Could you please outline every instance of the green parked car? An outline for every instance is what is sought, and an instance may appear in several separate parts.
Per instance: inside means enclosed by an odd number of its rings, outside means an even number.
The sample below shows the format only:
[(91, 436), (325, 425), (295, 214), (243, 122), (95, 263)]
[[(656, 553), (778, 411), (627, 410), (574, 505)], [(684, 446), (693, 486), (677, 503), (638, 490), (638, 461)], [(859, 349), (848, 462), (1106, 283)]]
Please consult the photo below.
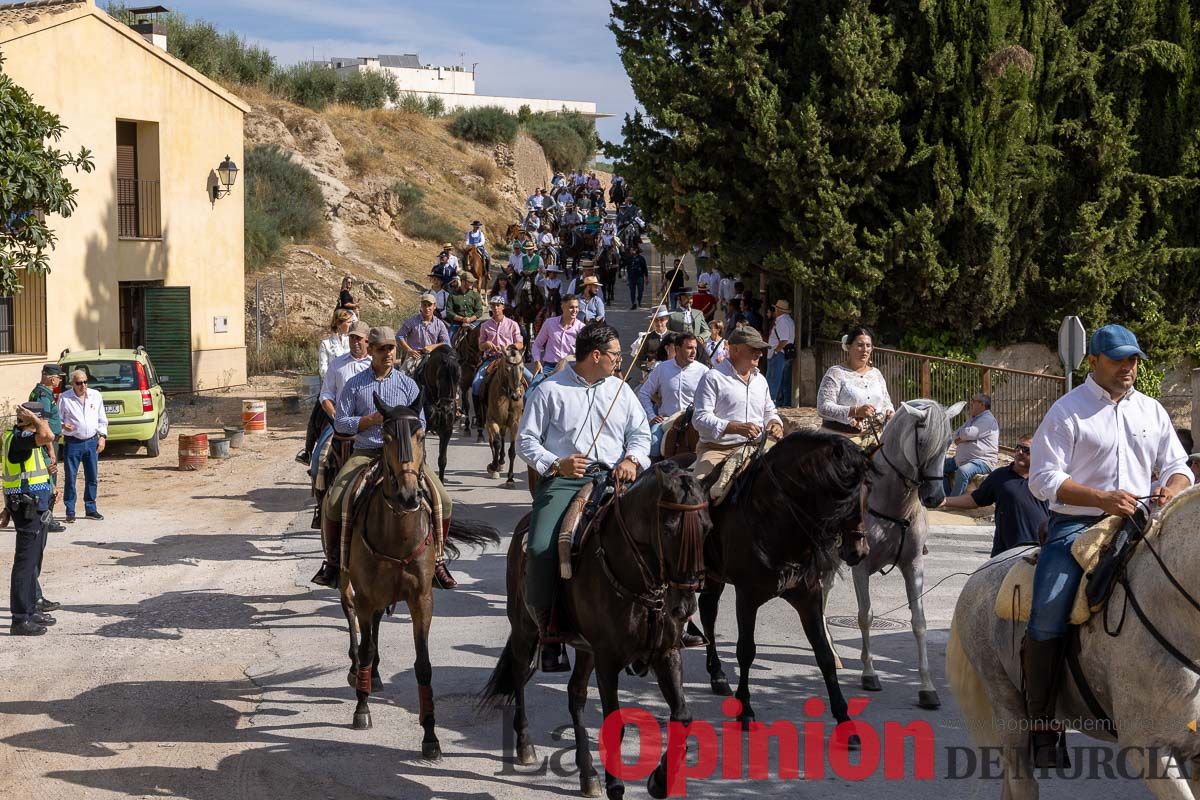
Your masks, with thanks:
[(62, 385), (62, 391), (70, 391), (70, 374), (77, 369), (83, 369), (88, 375), (89, 387), (101, 393), (108, 422), (108, 442), (135, 441), (145, 446), (149, 457), (159, 456), (161, 440), (168, 435), (170, 424), (165, 395), (156, 372), (144, 348), (134, 350), (122, 349), (71, 352), (63, 351), (58, 362), (67, 375)]

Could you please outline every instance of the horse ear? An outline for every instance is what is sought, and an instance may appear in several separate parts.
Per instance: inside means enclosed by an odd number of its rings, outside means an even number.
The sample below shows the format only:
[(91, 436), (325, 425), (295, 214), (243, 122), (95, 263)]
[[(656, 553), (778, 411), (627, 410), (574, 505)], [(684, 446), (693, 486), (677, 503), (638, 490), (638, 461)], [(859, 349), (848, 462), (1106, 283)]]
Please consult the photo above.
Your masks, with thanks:
[(967, 404), (966, 401), (960, 401), (944, 409), (948, 419), (952, 419), (957, 416), (963, 411)]
[(395, 407), (390, 406), (380, 398), (379, 393), (374, 393), (373, 398), (374, 404), (378, 412), (386, 418), (391, 417), (395, 409)]
[(900, 410), (906, 411), (919, 421), (923, 420), (927, 417), (928, 411), (907, 401), (901, 403)]

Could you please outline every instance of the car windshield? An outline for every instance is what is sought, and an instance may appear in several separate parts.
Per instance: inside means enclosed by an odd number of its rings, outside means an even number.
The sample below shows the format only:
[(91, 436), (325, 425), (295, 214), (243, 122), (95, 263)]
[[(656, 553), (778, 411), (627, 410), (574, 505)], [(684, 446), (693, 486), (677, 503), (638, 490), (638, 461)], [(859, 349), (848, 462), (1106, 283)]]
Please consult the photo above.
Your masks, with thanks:
[(138, 389), (138, 385), (134, 361), (88, 361), (62, 364), (67, 376), (66, 382), (69, 383), (74, 370), (81, 369), (88, 375), (88, 388), (104, 391), (122, 391)]

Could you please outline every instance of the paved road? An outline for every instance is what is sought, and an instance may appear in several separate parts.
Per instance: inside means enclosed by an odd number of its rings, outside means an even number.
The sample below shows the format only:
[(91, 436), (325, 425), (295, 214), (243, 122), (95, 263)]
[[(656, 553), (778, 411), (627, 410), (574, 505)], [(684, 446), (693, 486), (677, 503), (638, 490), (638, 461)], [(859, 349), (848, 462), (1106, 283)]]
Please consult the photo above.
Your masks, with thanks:
[[(140, 475), (179, 489), (149, 505), (135, 482), (107, 507), (104, 526), (75, 525), (48, 551), (48, 582), (68, 604), (54, 633), (40, 641), (4, 639), (0, 654), (0, 797), (75, 798), (161, 797), (212, 800), (283, 798), (530, 799), (575, 796), (570, 734), (559, 730), (567, 721), (565, 676), (536, 674), (528, 691), (533, 736), (552, 766), (535, 774), (513, 769), (502, 754), (507, 721), (499, 713), (475, 711), (475, 699), (506, 639), (503, 548), (465, 557), (454, 565), (461, 588), (436, 594), (431, 650), (443, 761), (421, 762), (410, 627), (403, 609), (382, 624), (383, 690), (372, 697), (374, 729), (350, 730), (354, 694), (345, 684), (347, 636), (335, 594), (309, 585), (320, 547), (303, 508), (308, 494), (298, 466), (289, 461), (302, 435), (297, 418), (227, 466), (196, 475), (171, 472), (165, 464), (139, 466)], [(930, 655), (944, 704), (936, 713), (917, 709), (913, 644), (904, 610), (881, 614), (892, 628), (874, 636), (877, 667), (885, 686), (861, 716), (869, 722), (928, 720), (937, 735), (935, 782), (887, 781), (879, 774), (866, 781), (697, 781), (689, 785), (690, 796), (727, 798), (736, 796), (897, 798), (935, 792), (947, 798), (998, 797), (997, 781), (946, 780), (948, 747), (968, 744), (963, 723), (946, 686), (943, 671), (945, 635), (962, 575), (984, 561), (990, 544), (989, 527), (938, 526), (930, 543), (928, 585), (944, 580), (928, 597)], [(803, 720), (802, 700), (825, 695), (810, 650), (790, 607), (775, 601), (760, 612), (753, 696), (760, 721)], [(486, 477), (487, 449), (461, 438), (451, 446), (448, 487), (462, 513), (508, 531), (529, 505), (525, 488), (507, 489)], [(695, 719), (723, 721), (720, 700), (709, 694), (702, 652), (687, 652), (684, 661), (686, 687)], [(1071, 798), (1087, 787), (1118, 797), (1148, 797), (1139, 785), (1044, 781), (1043, 797)], [(662, 717), (666, 708), (651, 680), (625, 678), (621, 697)], [(841, 685), (856, 697), (857, 630), (832, 628), (846, 665)], [(883, 613), (903, 605), (903, 582), (895, 575), (874, 582), (876, 610)], [(719, 620), (720, 652), (734, 675), (732, 603), (725, 603)], [(840, 582), (831, 598), (830, 615), (854, 617), (853, 592)], [(626, 338), (645, 323), (644, 314), (614, 310), (611, 317)], [(601, 721), (594, 694), (586, 718), (594, 733)], [(630, 784), (629, 797), (645, 797), (643, 786)]]

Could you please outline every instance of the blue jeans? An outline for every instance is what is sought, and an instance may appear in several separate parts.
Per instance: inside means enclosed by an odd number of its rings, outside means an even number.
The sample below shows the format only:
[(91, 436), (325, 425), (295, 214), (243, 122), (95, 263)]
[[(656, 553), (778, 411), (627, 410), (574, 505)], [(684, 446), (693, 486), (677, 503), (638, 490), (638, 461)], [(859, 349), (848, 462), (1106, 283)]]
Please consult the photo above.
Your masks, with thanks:
[(1070, 516), (1051, 512), (1048, 520), (1046, 543), (1042, 548), (1035, 571), (1031, 612), (1027, 630), (1028, 636), (1035, 641), (1045, 641), (1066, 635), (1071, 610), (1084, 571), (1072, 555), (1071, 546), (1080, 533), (1098, 522), (1103, 516)]
[(947, 496), (959, 496), (965, 493), (971, 479), (977, 475), (986, 475), (993, 469), (983, 461), (977, 459), (961, 464), (957, 464), (956, 459), (947, 457), (944, 463), (944, 491)]
[(542, 361), (543, 368), (542, 371), (530, 379), (530, 383), (526, 392), (527, 395), (553, 372), (558, 362), (554, 362)]
[(652, 458), (657, 458), (661, 456), (661, 448), (664, 435), (664, 423), (651, 423), (650, 427), (651, 439), (651, 443), (650, 454)]
[(787, 407), (791, 405), (791, 363), (782, 352), (769, 356), (767, 367), (767, 380), (772, 399), (776, 407)]
[[(472, 381), (471, 390), (472, 395), (479, 396), (481, 392), (488, 365), (497, 358), (492, 356), (485, 359), (477, 371)], [(532, 381), (532, 374), (528, 368), (524, 368), (524, 376), (527, 383)]]
[(76, 504), (76, 480), (81, 462), (83, 466), (85, 484), (84, 495), (84, 503), (85, 513), (93, 513), (97, 511), (96, 501), (98, 481), (98, 456), (96, 435), (85, 441), (66, 436), (64, 442), (64, 504), (67, 517), (74, 517)]
[(645, 275), (634, 276), (630, 273), (627, 277), (631, 305), (637, 306), (642, 304), (642, 300), (646, 281)]

